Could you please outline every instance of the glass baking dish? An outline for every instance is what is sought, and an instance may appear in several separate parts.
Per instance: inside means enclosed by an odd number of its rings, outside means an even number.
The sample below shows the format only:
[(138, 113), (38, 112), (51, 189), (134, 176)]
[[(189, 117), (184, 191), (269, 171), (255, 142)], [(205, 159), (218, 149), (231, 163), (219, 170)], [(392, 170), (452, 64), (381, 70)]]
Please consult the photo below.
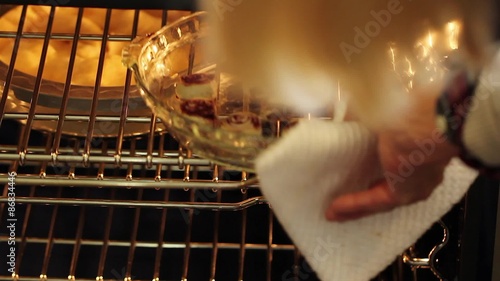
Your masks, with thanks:
[[(198, 12), (163, 28), (150, 36), (138, 37), (123, 51), (123, 63), (133, 71), (141, 93), (147, 104), (164, 122), (172, 135), (185, 147), (196, 154), (210, 159), (218, 163), (253, 172), (253, 163), (258, 154), (265, 149), (303, 117), (286, 107), (269, 101), (264, 98), (268, 93), (261, 89), (248, 87), (229, 73), (221, 71), (217, 64), (218, 60), (207, 51), (207, 39), (210, 35), (210, 29), (206, 20), (206, 12)], [(184, 94), (189, 80), (196, 79), (201, 77), (209, 79), (204, 85), (208, 91), (211, 86), (214, 94), (207, 99), (190, 94), (188, 99)], [(327, 105), (324, 112), (328, 112)], [(324, 115), (331, 116), (331, 112)]]

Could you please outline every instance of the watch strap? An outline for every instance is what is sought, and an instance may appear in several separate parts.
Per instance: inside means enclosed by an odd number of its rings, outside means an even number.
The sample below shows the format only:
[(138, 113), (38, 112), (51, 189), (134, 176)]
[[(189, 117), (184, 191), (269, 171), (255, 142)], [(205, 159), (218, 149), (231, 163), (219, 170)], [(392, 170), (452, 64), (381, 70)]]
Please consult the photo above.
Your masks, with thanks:
[(459, 147), (460, 151), (459, 156), (464, 163), (471, 167), (475, 168), (483, 174), (496, 178), (500, 178), (500, 167), (493, 167), (485, 165), (480, 159), (469, 153), (463, 141), (463, 132), (466, 119), (474, 99), (474, 95), (477, 85), (478, 78), (471, 79), (466, 71), (461, 71), (456, 73), (450, 81), (438, 100), (437, 107), (438, 120), (443, 134), (445, 135), (448, 141)]

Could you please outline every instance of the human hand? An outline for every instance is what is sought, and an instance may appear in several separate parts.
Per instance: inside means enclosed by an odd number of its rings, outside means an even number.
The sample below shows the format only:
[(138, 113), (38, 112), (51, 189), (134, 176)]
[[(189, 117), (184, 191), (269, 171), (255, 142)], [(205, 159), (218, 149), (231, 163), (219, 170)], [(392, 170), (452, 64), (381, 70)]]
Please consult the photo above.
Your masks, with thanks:
[(412, 93), (410, 100), (411, 105), (397, 121), (390, 128), (382, 130), (377, 133), (378, 139), (378, 149), (379, 159), (384, 172), (384, 178), (372, 184), (369, 189), (340, 196), (333, 200), (326, 211), (326, 216), (328, 220), (341, 222), (356, 219), (378, 213), (389, 211), (399, 206), (407, 205), (428, 198), (436, 187), (442, 182), (444, 170), (451, 158), (458, 154), (458, 148), (451, 144), (440, 133), (436, 127), (435, 110), (437, 94)]

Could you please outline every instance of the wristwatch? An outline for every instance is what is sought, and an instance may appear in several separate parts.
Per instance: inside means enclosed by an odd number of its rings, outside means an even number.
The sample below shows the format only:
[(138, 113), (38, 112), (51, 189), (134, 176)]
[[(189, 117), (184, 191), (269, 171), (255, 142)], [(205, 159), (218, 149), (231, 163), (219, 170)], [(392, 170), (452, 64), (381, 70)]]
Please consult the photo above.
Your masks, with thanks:
[(478, 158), (468, 152), (467, 148), (463, 142), (463, 130), (468, 113), (474, 100), (475, 91), (479, 80), (478, 76), (469, 73), (465, 71), (456, 71), (452, 76), (444, 90), (440, 96), (437, 103), (437, 115), (436, 122), (438, 130), (444, 135), (449, 142), (459, 147), (460, 152), (459, 156), (465, 164), (478, 170), (483, 174), (491, 176), (496, 178), (500, 178), (500, 167), (490, 167), (486, 165)]

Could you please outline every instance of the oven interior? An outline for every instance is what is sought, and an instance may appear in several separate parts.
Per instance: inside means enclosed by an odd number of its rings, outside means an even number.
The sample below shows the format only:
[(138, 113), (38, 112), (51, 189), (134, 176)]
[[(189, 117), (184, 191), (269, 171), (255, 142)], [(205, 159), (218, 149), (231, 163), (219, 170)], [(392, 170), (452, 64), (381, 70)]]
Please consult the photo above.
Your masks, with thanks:
[[(62, 85), (57, 107), (52, 111), (44, 111), (45, 83), (41, 78), (44, 71), (55, 71), (43, 68), (46, 53), (39, 53), (40, 66), (32, 78), (33, 83), (20, 84), (15, 69), (16, 51), (24, 40), (38, 40), (44, 43), (54, 40), (64, 40), (71, 46), (85, 40), (98, 42), (109, 41), (127, 42), (134, 38), (136, 28), (132, 27), (129, 34), (56, 34), (49, 23), (44, 32), (30, 32), (23, 29), (22, 22), (31, 4), (52, 5), (49, 16), (53, 18), (64, 5), (77, 6), (81, 14), (90, 6), (104, 8), (107, 23), (117, 9), (156, 9), (159, 16), (156, 23), (158, 29), (167, 23), (172, 10), (195, 11), (192, 1), (149, 1), (109, 2), (56, 0), (52, 1), (14, 1), (0, 1), (1, 14), (17, 7), (22, 11), (15, 31), (0, 30), (0, 38), (14, 41), (10, 62), (0, 63), (0, 181), (2, 188), (0, 211), (0, 280), (263, 280), (318, 280), (274, 216), (271, 208), (259, 192), (255, 175), (219, 166), (184, 149), (161, 126), (161, 120), (152, 114), (130, 115), (129, 100), (134, 87), (130, 72), (126, 72), (120, 89), (121, 97), (116, 110), (102, 116), (96, 108), (103, 95), (100, 86), (102, 69), (98, 67), (94, 82), (90, 87), (89, 107), (83, 112), (68, 112), (64, 106), (71, 102), (71, 77), (80, 74), (70, 67), (55, 70), (64, 72), (67, 79)], [(479, 177), (468, 195), (418, 241), (373, 280), (441, 280), (429, 267), (440, 272), (442, 280), (491, 280), (498, 189), (498, 182)], [(9, 172), (15, 172), (15, 215), (16, 223), (15, 240), (16, 260), (14, 273), (7, 271), (9, 240), (8, 177)], [(14, 110), (7, 105), (12, 96), (18, 97), (27, 94), (25, 106)], [(127, 136), (126, 128), (134, 125), (146, 127), (146, 132), (135, 136)], [(74, 126), (86, 128), (80, 136), (66, 135), (62, 129)], [(445, 249), (437, 257), (429, 258), (433, 251), (446, 237), (450, 238)], [(117, 134), (100, 137), (96, 131), (114, 127)], [(41, 122), (50, 126), (51, 130), (36, 129)], [(106, 59), (101, 51), (100, 62)]]

